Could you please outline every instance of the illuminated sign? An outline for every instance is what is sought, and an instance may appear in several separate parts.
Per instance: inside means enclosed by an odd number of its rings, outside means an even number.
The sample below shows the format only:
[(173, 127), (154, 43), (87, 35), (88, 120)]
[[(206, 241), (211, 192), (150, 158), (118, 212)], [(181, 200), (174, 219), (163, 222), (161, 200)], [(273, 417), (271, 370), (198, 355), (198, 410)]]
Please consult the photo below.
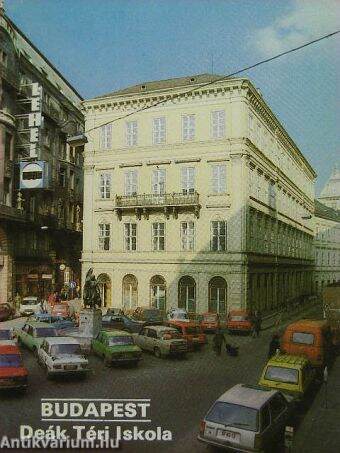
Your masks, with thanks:
[(47, 162), (43, 161), (37, 161), (25, 162), (21, 161), (20, 164), (20, 189), (45, 189), (49, 188), (49, 182), (50, 178), (49, 171), (49, 166)]

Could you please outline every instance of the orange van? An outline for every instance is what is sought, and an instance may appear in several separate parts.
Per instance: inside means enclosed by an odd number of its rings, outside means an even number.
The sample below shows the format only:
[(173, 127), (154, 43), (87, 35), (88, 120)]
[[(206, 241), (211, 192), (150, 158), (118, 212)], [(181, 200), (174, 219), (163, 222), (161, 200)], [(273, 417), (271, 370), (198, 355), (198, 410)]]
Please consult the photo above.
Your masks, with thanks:
[(327, 321), (323, 320), (302, 319), (287, 326), (281, 340), (281, 351), (287, 354), (302, 356), (308, 358), (312, 365), (316, 367), (323, 367), (328, 364), (330, 357), (332, 345), (331, 342), (331, 334), (330, 327)]

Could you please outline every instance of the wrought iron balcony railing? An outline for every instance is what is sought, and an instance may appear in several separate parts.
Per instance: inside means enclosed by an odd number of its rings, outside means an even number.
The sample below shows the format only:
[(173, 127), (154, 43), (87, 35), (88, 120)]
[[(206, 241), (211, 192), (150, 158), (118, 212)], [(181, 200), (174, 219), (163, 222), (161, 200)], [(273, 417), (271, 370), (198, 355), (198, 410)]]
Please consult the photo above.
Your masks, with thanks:
[(168, 219), (171, 212), (176, 218), (179, 210), (193, 209), (194, 213), (198, 217), (200, 207), (199, 202), (199, 195), (196, 191), (192, 193), (177, 193), (155, 194), (138, 194), (122, 196), (116, 196), (115, 208), (120, 219), (123, 212), (124, 211), (134, 210), (138, 218), (140, 219), (142, 213), (147, 219), (149, 211), (162, 210)]

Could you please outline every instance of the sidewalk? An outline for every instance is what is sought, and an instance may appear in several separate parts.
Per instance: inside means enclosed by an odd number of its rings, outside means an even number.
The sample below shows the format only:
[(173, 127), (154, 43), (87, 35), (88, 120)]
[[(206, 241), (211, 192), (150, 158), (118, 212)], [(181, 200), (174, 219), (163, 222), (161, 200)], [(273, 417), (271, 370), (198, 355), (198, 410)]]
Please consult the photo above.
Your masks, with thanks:
[(338, 453), (340, 450), (340, 431), (339, 427), (340, 423), (340, 357), (338, 357), (329, 373), (327, 388), (327, 405), (326, 398), (325, 384), (323, 384), (315, 398), (311, 407), (306, 414), (294, 437), (292, 453)]

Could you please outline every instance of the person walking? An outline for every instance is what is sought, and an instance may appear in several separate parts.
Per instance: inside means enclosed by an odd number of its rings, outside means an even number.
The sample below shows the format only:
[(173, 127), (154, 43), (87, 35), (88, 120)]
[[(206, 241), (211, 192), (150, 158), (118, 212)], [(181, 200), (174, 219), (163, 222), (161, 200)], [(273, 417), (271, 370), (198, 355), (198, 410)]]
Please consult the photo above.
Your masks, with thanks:
[(219, 326), (213, 338), (213, 350), (215, 351), (216, 355), (220, 356), (223, 342), (226, 343), (226, 340), (222, 331), (220, 327)]
[(262, 319), (260, 311), (256, 310), (254, 316), (252, 320), (253, 324), (253, 330), (252, 334), (253, 338), (258, 337), (259, 337), (260, 331), (261, 329)]
[(280, 342), (279, 335), (278, 333), (274, 333), (271, 340), (269, 344), (268, 356), (268, 360), (269, 359), (274, 356), (277, 352), (277, 350), (280, 350)]

